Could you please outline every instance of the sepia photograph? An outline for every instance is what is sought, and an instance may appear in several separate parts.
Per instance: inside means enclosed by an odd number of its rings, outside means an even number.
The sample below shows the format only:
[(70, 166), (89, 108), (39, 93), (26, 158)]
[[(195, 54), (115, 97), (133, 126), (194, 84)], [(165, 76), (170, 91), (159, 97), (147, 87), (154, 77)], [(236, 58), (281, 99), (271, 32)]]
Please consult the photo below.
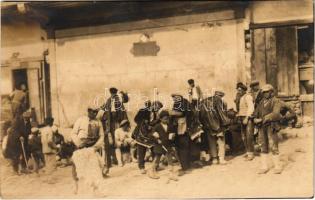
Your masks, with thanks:
[(313, 128), (314, 96), (314, 0), (190, 1), (183, 0), (153, 1), (148, 0), (136, 1), (4, 1), (0, 2), (1, 12), (0, 91), (1, 95), (0, 134), (0, 199), (183, 199), (308, 198), (314, 198)]

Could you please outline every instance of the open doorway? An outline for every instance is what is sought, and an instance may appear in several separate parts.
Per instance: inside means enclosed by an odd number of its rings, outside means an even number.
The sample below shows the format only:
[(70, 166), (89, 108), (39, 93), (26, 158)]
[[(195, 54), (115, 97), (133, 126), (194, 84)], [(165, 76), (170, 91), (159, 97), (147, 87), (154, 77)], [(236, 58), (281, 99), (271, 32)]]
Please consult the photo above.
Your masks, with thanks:
[(23, 84), (26, 86), (26, 108), (28, 109), (30, 105), (29, 102), (28, 88), (28, 84), (27, 69), (14, 69), (16, 70), (12, 70), (12, 76), (13, 90), (19, 87)]
[(25, 69), (15, 69), (17, 70), (12, 70), (12, 74), (13, 82), (12, 80), (13, 85), (13, 89), (14, 89), (22, 84), (25, 84), (26, 86), (26, 88), (28, 88), (27, 85), (27, 70)]

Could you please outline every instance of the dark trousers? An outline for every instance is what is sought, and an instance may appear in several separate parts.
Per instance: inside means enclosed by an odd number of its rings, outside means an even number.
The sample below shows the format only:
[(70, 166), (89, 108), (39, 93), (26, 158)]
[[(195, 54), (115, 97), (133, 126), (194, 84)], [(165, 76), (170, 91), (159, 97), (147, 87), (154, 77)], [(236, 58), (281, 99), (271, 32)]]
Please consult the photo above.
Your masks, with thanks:
[(240, 119), (241, 127), (241, 132), (243, 141), (247, 152), (254, 152), (254, 127), (253, 120), (251, 119), (249, 119), (247, 124), (245, 125), (242, 123), (245, 117), (241, 117)]
[(201, 137), (200, 150), (203, 151), (208, 152), (209, 148), (208, 137), (206, 133), (204, 131), (201, 135)]
[(147, 148), (141, 145), (137, 144), (137, 153), (138, 165), (139, 169), (144, 169), (145, 167), (145, 157)]
[(193, 110), (197, 110), (198, 108), (198, 100), (194, 99), (192, 99), (191, 106)]
[(110, 168), (112, 163), (111, 162), (111, 147), (109, 143), (108, 134), (105, 134), (104, 140), (105, 146), (104, 151), (105, 149), (105, 154), (104, 156), (105, 160), (105, 164), (107, 168)]
[(279, 141), (277, 131), (275, 131), (273, 127), (270, 125), (263, 125), (263, 126), (259, 128), (259, 142), (261, 145), (261, 152), (264, 153), (269, 153), (271, 150), (272, 154), (277, 155), (279, 154), (278, 141)]
[(41, 152), (33, 152), (32, 154), (35, 164), (35, 172), (39, 172), (38, 171), (41, 165), (41, 162), (44, 166), (45, 164), (44, 154)]
[(19, 167), (20, 159), (18, 158), (12, 158), (11, 160), (11, 164), (13, 168), (13, 169), (17, 174), (19, 170)]
[[(172, 157), (173, 153), (171, 149), (170, 148), (169, 152), (166, 152), (165, 155), (167, 159), (168, 166), (172, 166), (174, 165)], [(162, 156), (162, 154), (155, 154), (155, 157), (153, 162), (155, 169), (158, 165), (159, 166), (160, 161)]]
[(187, 133), (183, 135), (177, 135), (175, 143), (176, 143), (176, 150), (178, 154), (178, 156), (181, 166), (183, 170), (186, 170), (190, 168), (190, 139)]
[(21, 165), (24, 170), (27, 166), (26, 161), (27, 163), (30, 157), (30, 155), (27, 141), (26, 139), (24, 142), (24, 144), (25, 158), (24, 155), (23, 150), (22, 152), (20, 160)]

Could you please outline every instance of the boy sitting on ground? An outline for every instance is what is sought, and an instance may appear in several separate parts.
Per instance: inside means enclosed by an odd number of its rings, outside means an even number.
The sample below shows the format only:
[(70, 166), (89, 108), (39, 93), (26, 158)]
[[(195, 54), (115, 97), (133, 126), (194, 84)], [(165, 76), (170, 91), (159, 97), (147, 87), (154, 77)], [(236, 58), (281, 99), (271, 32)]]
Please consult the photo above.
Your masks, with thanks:
[[(63, 167), (69, 165), (69, 160), (67, 157), (63, 156), (63, 151), (62, 153), (63, 148), (61, 148), (65, 145), (65, 141), (63, 135), (60, 134), (56, 125), (54, 125), (51, 127), (53, 134), (51, 146), (57, 153), (56, 154), (56, 165), (59, 166)], [(71, 157), (70, 155), (69, 159)]]

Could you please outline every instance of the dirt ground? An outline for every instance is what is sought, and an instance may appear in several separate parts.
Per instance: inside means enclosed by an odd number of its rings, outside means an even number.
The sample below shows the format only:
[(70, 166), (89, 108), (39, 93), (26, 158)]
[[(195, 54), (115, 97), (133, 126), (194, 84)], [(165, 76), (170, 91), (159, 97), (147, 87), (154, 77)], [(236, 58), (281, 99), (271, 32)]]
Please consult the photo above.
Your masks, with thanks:
[[(123, 167), (113, 167), (110, 172), (110, 176), (103, 180), (102, 191), (101, 197), (110, 198), (219, 198), (226, 197), (230, 198), (237, 197), (241, 198), (252, 197), (309, 197), (313, 196), (313, 127), (309, 126), (298, 129), (289, 129), (281, 131), (285, 134), (286, 138), (280, 145), (281, 158), (285, 168), (281, 175), (272, 174), (272, 171), (264, 175), (258, 175), (259, 161), (257, 157), (251, 162), (244, 161), (243, 156), (234, 157), (230, 160), (228, 165), (223, 166), (217, 165), (206, 166), (200, 169), (195, 169), (190, 174), (180, 177), (178, 182), (173, 182), (167, 183), (167, 178), (168, 170), (163, 170), (159, 172), (161, 178), (157, 180), (150, 179), (145, 175), (140, 174), (135, 163), (128, 164)], [(1, 194), (2, 198), (77, 198), (84, 197), (74, 194), (74, 184), (71, 173), (71, 167), (59, 168), (52, 174), (48, 175), (41, 171), (39, 175), (34, 174), (18, 176), (12, 174), (10, 164), (1, 157)], [(94, 198), (98, 196), (84, 196)], [(146, 166), (149, 167), (150, 163)]]

